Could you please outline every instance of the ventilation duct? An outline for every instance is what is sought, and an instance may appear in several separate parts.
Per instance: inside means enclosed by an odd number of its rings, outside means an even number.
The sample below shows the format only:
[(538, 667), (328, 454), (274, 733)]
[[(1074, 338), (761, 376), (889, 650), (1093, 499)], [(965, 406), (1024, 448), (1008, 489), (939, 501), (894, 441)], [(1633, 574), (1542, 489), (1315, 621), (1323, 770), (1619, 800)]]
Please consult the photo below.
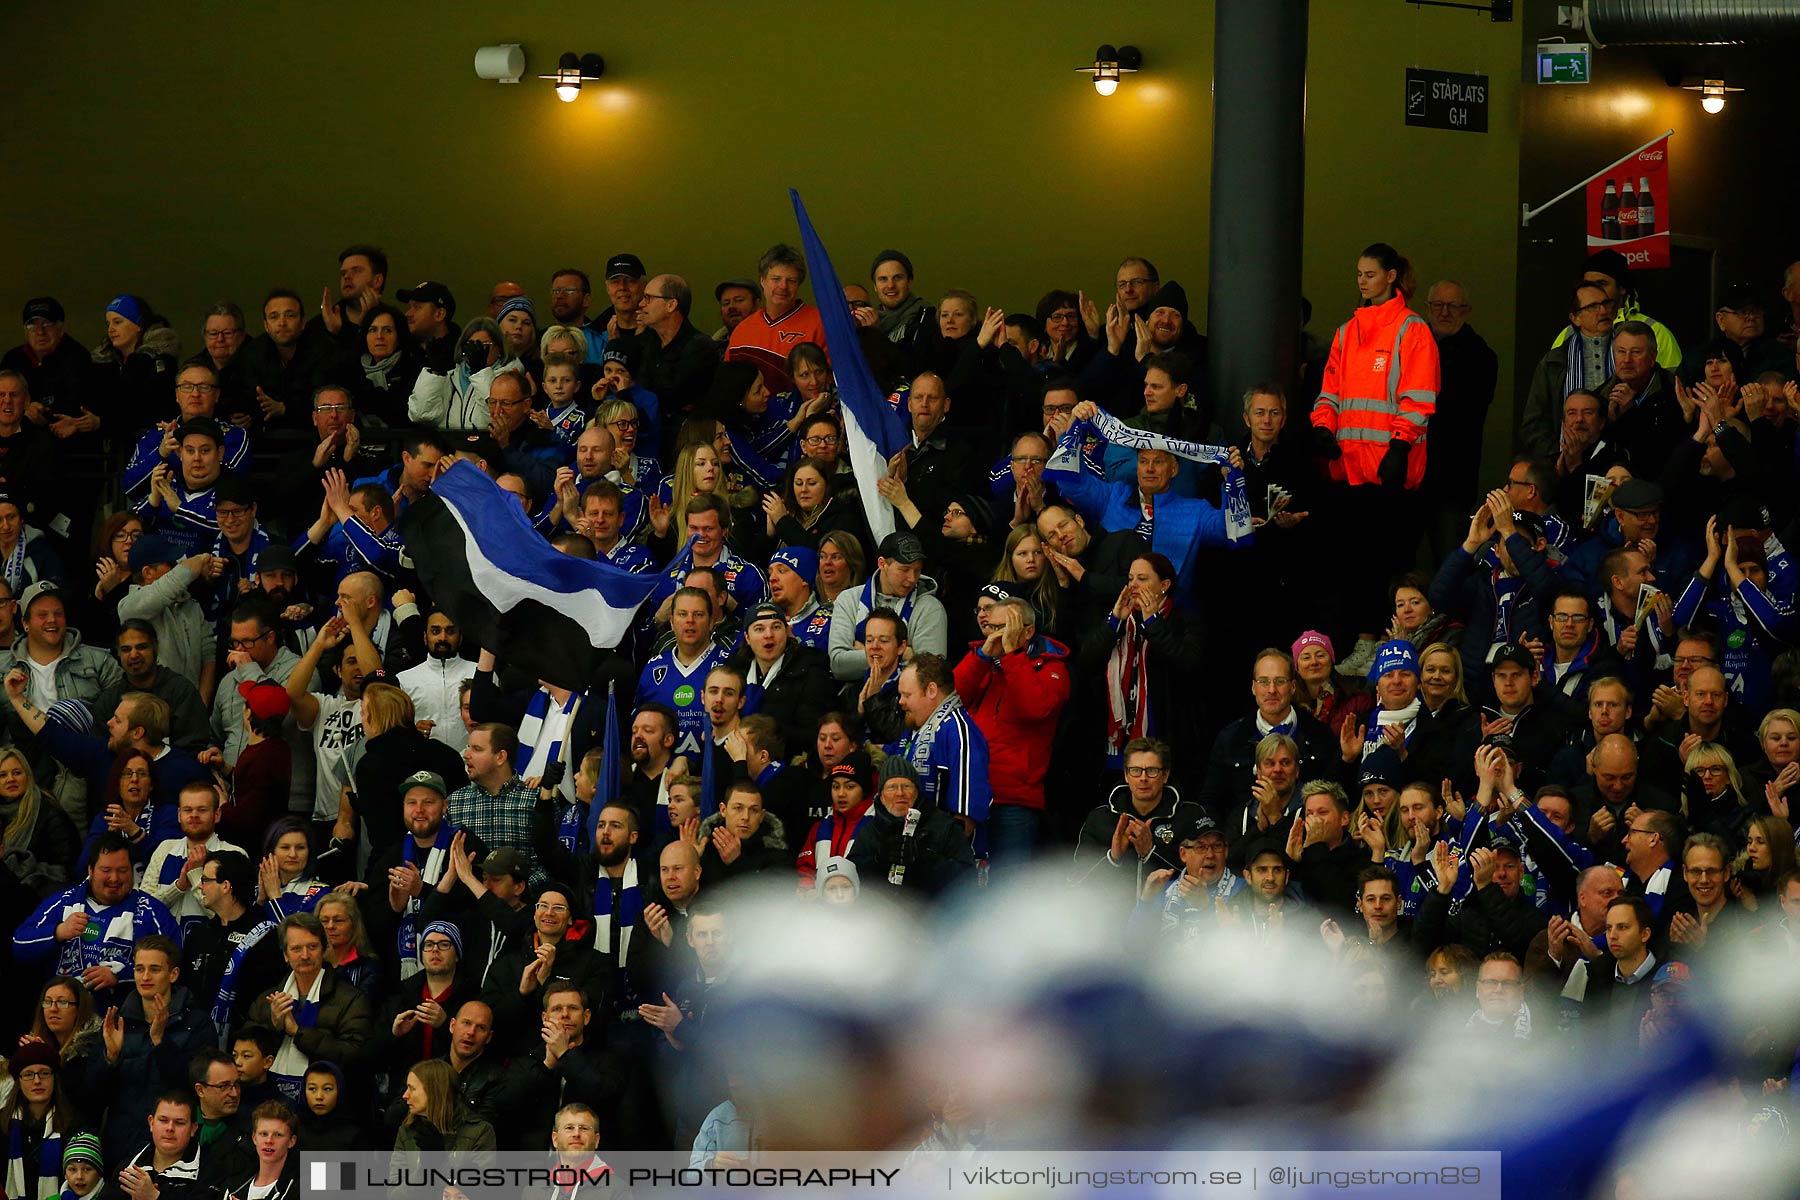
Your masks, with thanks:
[(1800, 5), (1791, 0), (1583, 0), (1584, 27), (1596, 46), (1665, 44), (1676, 45), (1711, 45), (1740, 44), (1769, 38), (1800, 37)]

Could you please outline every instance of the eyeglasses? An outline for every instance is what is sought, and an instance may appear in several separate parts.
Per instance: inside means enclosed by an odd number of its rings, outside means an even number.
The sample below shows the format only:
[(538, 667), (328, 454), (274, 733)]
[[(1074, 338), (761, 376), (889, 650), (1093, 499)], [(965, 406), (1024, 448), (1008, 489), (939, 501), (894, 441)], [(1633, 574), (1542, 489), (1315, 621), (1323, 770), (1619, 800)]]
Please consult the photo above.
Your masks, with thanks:
[(467, 340), (466, 344), (470, 344), (491, 347), (496, 343), (487, 338), (476, 338), (472, 337)]
[(44, 998), (41, 1003), (42, 1009), (57, 1011), (75, 1008), (79, 1005), (76, 1000), (60, 998)]
[(1578, 314), (1602, 310), (1609, 310), (1616, 307), (1616, 302), (1612, 300), (1605, 300), (1580, 306), (1575, 310)]
[(657, 300), (674, 301), (675, 297), (664, 294), (655, 294), (646, 292), (642, 294), (642, 299), (651, 300)]
[(231, 638), (229, 644), (232, 649), (250, 649), (266, 638), (273, 635), (274, 630), (269, 630), (252, 638)]
[(1557, 624), (1576, 624), (1588, 622), (1592, 619), (1586, 614), (1553, 613), (1548, 617), (1551, 622)]
[(551, 295), (557, 297), (572, 297), (586, 294), (584, 289), (577, 287), (554, 287), (549, 290)]
[(1467, 310), (1469, 306), (1465, 303), (1451, 302), (1428, 302), (1427, 307), (1433, 311), (1448, 312)]
[(814, 435), (802, 438), (802, 445), (835, 446), (841, 441), (837, 435)]
[(1045, 404), (1041, 406), (1043, 413), (1052, 415), (1072, 412), (1076, 405), (1072, 404), (1059, 405)]
[(540, 912), (557, 913), (566, 913), (570, 910), (567, 905), (542, 902), (540, 901), (535, 906), (535, 910)]
[(1629, 827), (1626, 832), (1627, 835), (1634, 834), (1649, 836), (1655, 836), (1656, 830), (1633, 827)]
[(46, 333), (62, 324), (61, 322), (51, 322), (41, 319), (36, 319), (27, 323), (25, 327), (29, 332), (40, 334)]
[(609, 427), (622, 430), (634, 430), (638, 428), (640, 423), (638, 419), (634, 418), (617, 418), (607, 423)]
[(1477, 987), (1496, 988), (1523, 988), (1523, 980), (1507, 979), (1498, 980), (1492, 979), (1477, 979)]
[(1517, 479), (1509, 477), (1506, 483), (1507, 486), (1528, 487), (1533, 485), (1531, 479)]
[(353, 405), (346, 403), (322, 404), (315, 407), (314, 414), (334, 414), (348, 412), (353, 410)]
[(426, 951), (449, 951), (454, 949), (454, 943), (444, 939), (434, 939), (422, 943), (422, 949)]
[(1729, 873), (1723, 868), (1697, 867), (1688, 867), (1684, 869), (1687, 875), (1699, 878), (1711, 878), (1723, 876)]
[(49, 1068), (31, 1068), (20, 1072), (18, 1076), (19, 1081), (23, 1083), (46, 1082), (54, 1079), (54, 1071)]
[(250, 507), (238, 506), (220, 506), (215, 509), (215, 515), (222, 519), (233, 519), (246, 516), (252, 511)]
[(146, 779), (151, 777), (152, 772), (146, 769), (138, 768), (128, 768), (121, 771), (121, 779)]
[(1288, 677), (1258, 677), (1253, 679), (1253, 686), (1267, 688), (1288, 686), (1292, 680)]
[(1127, 777), (1138, 778), (1152, 778), (1163, 774), (1165, 769), (1159, 766), (1129, 766), (1124, 769), (1124, 773)]
[(1121, 279), (1116, 282), (1116, 290), (1125, 290), (1133, 288), (1148, 286), (1151, 281), (1146, 277), (1131, 279)]
[(243, 330), (238, 329), (218, 331), (209, 330), (204, 332), (204, 337), (210, 341), (222, 341), (234, 339), (243, 336)]
[(199, 881), (200, 884), (218, 884), (220, 881), (216, 875), (209, 877), (203, 875)]
[(1721, 764), (1704, 764), (1694, 767), (1694, 773), (1703, 776), (1723, 776), (1728, 774), (1728, 769)]
[(237, 1079), (222, 1083), (214, 1083), (202, 1082), (197, 1085), (210, 1090), (227, 1091), (236, 1091), (241, 1089), (241, 1084)]
[(1716, 660), (1706, 656), (1686, 656), (1673, 658), (1675, 666), (1694, 667), (1704, 665), (1713, 665)]
[(220, 391), (218, 385), (207, 383), (177, 383), (174, 390), (180, 394), (204, 394)]

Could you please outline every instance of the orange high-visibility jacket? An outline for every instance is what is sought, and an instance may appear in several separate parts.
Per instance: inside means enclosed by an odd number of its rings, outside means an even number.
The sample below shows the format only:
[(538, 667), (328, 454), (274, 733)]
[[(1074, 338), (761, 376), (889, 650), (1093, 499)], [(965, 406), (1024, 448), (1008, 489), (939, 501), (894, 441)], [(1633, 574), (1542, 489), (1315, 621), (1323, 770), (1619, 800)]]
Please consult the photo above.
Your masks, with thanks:
[(1331, 479), (1357, 485), (1379, 483), (1378, 467), (1392, 439), (1410, 445), (1405, 488), (1417, 490), (1426, 468), (1426, 427), (1435, 409), (1441, 378), (1438, 348), (1426, 322), (1408, 308), (1398, 291), (1388, 302), (1359, 308), (1334, 336), (1321, 392), (1312, 409), (1312, 425), (1333, 431), (1343, 455), (1329, 463)]

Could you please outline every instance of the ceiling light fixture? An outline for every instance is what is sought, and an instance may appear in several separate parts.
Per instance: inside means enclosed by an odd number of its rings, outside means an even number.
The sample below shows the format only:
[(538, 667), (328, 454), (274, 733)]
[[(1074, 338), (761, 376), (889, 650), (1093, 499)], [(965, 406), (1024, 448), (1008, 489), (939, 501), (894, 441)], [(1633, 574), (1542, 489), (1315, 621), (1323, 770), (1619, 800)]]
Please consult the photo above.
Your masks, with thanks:
[(1111, 96), (1116, 92), (1122, 74), (1135, 73), (1141, 69), (1143, 58), (1138, 48), (1129, 45), (1116, 48), (1110, 44), (1103, 44), (1095, 51), (1095, 60), (1092, 66), (1077, 69), (1078, 73), (1092, 74), (1095, 91), (1102, 96)]
[(565, 52), (560, 56), (555, 73), (537, 76), (541, 79), (553, 81), (558, 98), (567, 103), (576, 100), (584, 82), (598, 80), (604, 74), (604, 61), (600, 55), (592, 52), (579, 56), (573, 52)]
[(1701, 93), (1701, 106), (1706, 113), (1716, 115), (1725, 108), (1727, 93), (1743, 92), (1743, 87), (1729, 86), (1721, 79), (1709, 79), (1692, 82), (1685, 82), (1681, 85), (1684, 89)]

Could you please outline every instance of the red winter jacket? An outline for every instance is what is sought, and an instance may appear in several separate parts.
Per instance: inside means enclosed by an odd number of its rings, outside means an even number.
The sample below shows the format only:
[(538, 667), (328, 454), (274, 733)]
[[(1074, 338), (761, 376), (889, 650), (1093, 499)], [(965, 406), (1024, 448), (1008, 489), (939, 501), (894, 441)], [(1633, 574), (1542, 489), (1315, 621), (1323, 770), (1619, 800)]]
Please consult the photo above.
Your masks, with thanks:
[(1062, 710), (1071, 695), (1071, 679), (1067, 647), (1042, 635), (1025, 648), (994, 661), (981, 653), (982, 641), (972, 642), (970, 651), (954, 670), (955, 687), (965, 709), (988, 742), (990, 783), (993, 804), (1011, 804), (1041, 810), (1045, 804), (1044, 783)]
[(1405, 299), (1398, 291), (1387, 303), (1360, 307), (1334, 335), (1321, 392), (1311, 411), (1311, 425), (1332, 431), (1343, 453), (1328, 464), (1331, 479), (1356, 485), (1379, 484), (1379, 466), (1391, 439), (1410, 446), (1405, 488), (1416, 491), (1422, 481), (1426, 464), (1426, 431), (1440, 389), (1441, 371), (1437, 345), (1426, 322), (1408, 308)]

